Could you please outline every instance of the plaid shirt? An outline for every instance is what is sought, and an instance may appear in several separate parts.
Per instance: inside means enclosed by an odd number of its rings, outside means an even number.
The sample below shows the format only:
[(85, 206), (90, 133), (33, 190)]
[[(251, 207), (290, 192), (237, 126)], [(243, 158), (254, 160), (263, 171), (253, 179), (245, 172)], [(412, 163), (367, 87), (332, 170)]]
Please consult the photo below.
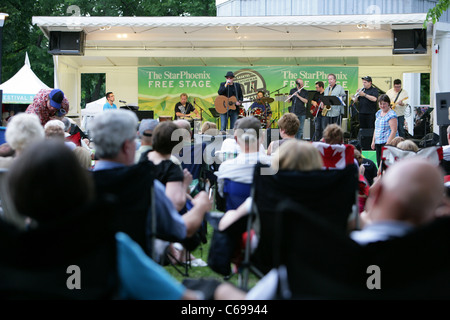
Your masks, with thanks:
[[(375, 130), (375, 144), (382, 144), (386, 143), (391, 133), (391, 129), (389, 123), (390, 119), (396, 118), (397, 120), (397, 115), (394, 110), (390, 110), (386, 115), (382, 116), (381, 115), (381, 110), (380, 110), (376, 113)], [(398, 131), (397, 131), (395, 136), (398, 136)]]
[[(43, 126), (56, 115), (57, 110), (53, 108), (51, 109), (47, 107), (47, 102), (49, 99), (49, 94), (54, 89), (41, 89), (35, 96), (32, 104), (28, 106), (25, 112), (31, 114), (33, 113), (39, 116), (40, 121)], [(61, 107), (66, 110), (66, 115), (69, 110), (69, 102), (65, 96), (61, 104)]]

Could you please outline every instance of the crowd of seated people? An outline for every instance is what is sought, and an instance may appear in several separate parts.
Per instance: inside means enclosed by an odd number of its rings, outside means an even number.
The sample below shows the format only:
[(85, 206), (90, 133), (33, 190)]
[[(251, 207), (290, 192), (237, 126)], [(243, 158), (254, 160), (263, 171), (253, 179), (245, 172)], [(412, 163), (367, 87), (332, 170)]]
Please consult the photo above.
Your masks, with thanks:
[[(72, 243), (85, 236), (90, 240), (99, 229), (98, 242), (115, 252), (106, 258), (117, 262), (108, 271), (115, 275), (116, 281), (109, 283), (102, 277), (92, 283), (98, 292), (88, 298), (102, 297), (130, 299), (205, 299), (204, 292), (195, 290), (198, 282), (183, 284), (171, 277), (160, 264), (168, 243), (182, 243), (196, 234), (204, 223), (206, 214), (216, 209), (216, 204), (206, 189), (192, 196), (189, 187), (192, 181), (192, 173), (180, 167), (181, 163), (173, 153), (181, 145), (193, 144), (192, 128), (185, 128), (182, 121), (139, 121), (135, 114), (128, 110), (114, 110), (97, 115), (90, 125), (90, 144), (88, 148), (66, 142), (65, 121), (53, 120), (42, 126), (36, 116), (31, 114), (17, 114), (9, 121), (6, 133), (7, 146), (13, 151), (0, 158), (0, 166), (9, 170), (8, 187), (17, 210), (28, 219), (28, 228), (21, 231), (7, 221), (0, 221), (3, 243), (16, 240), (15, 250), (28, 253), (38, 244), (46, 244), (51, 241), (43, 233), (62, 237), (61, 244)], [(444, 173), (439, 167), (423, 158), (402, 159), (376, 176), (366, 163), (359, 145), (353, 140), (355, 163), (359, 168), (359, 180), (365, 184), (359, 195), (365, 200), (359, 202), (361, 226), (348, 230), (348, 237), (362, 245), (375, 241), (385, 241), (404, 236), (450, 214), (450, 204), (444, 188)], [(280, 119), (280, 141), (264, 146), (264, 134), (259, 120), (253, 117), (239, 119), (223, 147), (236, 153), (233, 157), (221, 159), (213, 173), (217, 179), (215, 186), (220, 196), (225, 197), (224, 184), (227, 179), (251, 185), (256, 163), (269, 164), (275, 170), (311, 171), (323, 169), (322, 157), (311, 142), (295, 140), (291, 134), (299, 123), (287, 114)], [(227, 283), (210, 282), (214, 289), (211, 299), (244, 299), (249, 297), (247, 293)], [(239, 206), (223, 213), (218, 229), (224, 230), (250, 211), (251, 196)], [(7, 270), (22, 263), (33, 270), (27, 259), (19, 259), (12, 250), (1, 246), (0, 270)], [(329, 125), (324, 132), (323, 142), (330, 144), (344, 144), (343, 132), (339, 126)], [(0, 298), (23, 290), (26, 297), (28, 288), (2, 286), (0, 280)], [(410, 139), (396, 143), (397, 148), (417, 153), (420, 149)], [(58, 249), (57, 244), (47, 247), (41, 246), (38, 253), (47, 258)], [(202, 127), (202, 134), (223, 135), (214, 128), (214, 122)], [(189, 131), (188, 141), (182, 135), (173, 135), (179, 129)], [(62, 191), (60, 196), (49, 198), (49, 189)], [(2, 278), (21, 276), (14, 273), (0, 272)], [(64, 231), (70, 229), (71, 224), (80, 226), (80, 230)], [(61, 297), (72, 299), (77, 297), (65, 292)], [(86, 218), (87, 213), (93, 215), (92, 221)], [(83, 261), (84, 255), (72, 256)], [(56, 288), (51, 297), (61, 293)], [(13, 264), (9, 264), (8, 258), (15, 259)], [(51, 263), (59, 264), (54, 257)], [(39, 262), (35, 268), (43, 268)], [(258, 245), (256, 236), (253, 246)], [(105, 266), (97, 261), (99, 267)], [(36, 253), (29, 258), (36, 258)]]

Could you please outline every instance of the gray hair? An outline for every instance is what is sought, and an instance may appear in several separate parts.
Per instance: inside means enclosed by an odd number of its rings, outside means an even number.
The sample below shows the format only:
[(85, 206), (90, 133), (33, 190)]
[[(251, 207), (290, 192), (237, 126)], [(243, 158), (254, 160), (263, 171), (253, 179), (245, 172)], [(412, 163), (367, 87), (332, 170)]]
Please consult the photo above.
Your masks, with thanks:
[(8, 143), (12, 148), (18, 152), (20, 152), (28, 146), (45, 138), (44, 129), (40, 122), (39, 117), (35, 114), (19, 113), (11, 118), (11, 119), (7, 126), (5, 134), (5, 138)]
[(96, 152), (99, 158), (111, 159), (118, 155), (124, 142), (135, 139), (136, 137), (138, 125), (138, 119), (135, 113), (131, 111), (122, 109), (116, 110), (109, 110), (96, 115), (94, 119), (89, 126), (91, 136), (92, 136)]

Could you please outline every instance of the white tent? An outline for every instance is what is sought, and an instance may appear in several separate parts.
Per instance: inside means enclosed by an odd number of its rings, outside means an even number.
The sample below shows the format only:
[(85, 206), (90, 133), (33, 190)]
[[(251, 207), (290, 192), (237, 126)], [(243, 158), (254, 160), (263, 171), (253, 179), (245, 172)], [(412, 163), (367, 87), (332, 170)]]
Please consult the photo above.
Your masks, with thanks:
[(89, 121), (93, 119), (95, 115), (103, 111), (103, 107), (106, 102), (106, 97), (103, 97), (99, 99), (98, 100), (87, 103), (85, 109), (81, 109), (81, 129), (87, 131), (88, 129), (88, 125)]
[(24, 66), (11, 78), (7, 81), (0, 85), (0, 90), (3, 90), (3, 104), (28, 104), (32, 103), (35, 95), (42, 89), (48, 89), (49, 87), (38, 78), (31, 69), (28, 55), (26, 52), (25, 62)]

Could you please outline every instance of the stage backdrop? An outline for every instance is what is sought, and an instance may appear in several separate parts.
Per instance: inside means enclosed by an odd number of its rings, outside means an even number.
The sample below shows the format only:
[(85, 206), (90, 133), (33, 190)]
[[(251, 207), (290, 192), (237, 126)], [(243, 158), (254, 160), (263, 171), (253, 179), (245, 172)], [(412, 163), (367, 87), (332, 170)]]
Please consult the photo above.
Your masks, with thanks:
[(343, 86), (352, 95), (357, 91), (358, 79), (358, 67), (284, 66), (271, 66), (244, 68), (229, 66), (227, 67), (139, 67), (138, 72), (138, 96), (139, 110), (153, 110), (156, 119), (160, 116), (174, 116), (174, 106), (179, 100), (180, 93), (187, 93), (190, 101), (199, 110), (204, 121), (216, 121), (209, 109), (214, 107), (214, 103), (221, 82), (225, 82), (225, 76), (228, 71), (233, 71), (235, 75), (235, 81), (241, 84), (244, 96), (244, 101), (251, 101), (255, 98), (257, 91), (264, 90), (267, 96), (275, 100), (270, 104), (273, 112), (273, 118), (276, 120), (287, 111), (290, 104), (284, 102), (291, 88), (295, 87), (295, 79), (303, 78), (306, 90), (315, 90), (315, 82), (323, 80), (325, 87), (328, 85), (327, 76), (330, 72), (337, 76), (337, 83)]

